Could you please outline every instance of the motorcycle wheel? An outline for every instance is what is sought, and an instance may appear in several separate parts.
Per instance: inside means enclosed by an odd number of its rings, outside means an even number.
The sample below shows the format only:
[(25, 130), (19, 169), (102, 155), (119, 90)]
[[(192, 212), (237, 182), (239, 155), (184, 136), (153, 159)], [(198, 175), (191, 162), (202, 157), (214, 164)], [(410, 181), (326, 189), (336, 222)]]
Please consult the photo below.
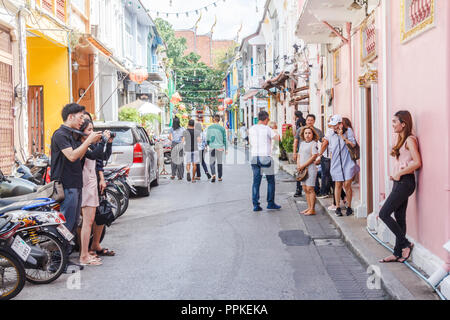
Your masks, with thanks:
[(164, 164), (168, 165), (171, 164), (172, 160), (171, 162), (171, 152), (168, 152), (164, 153)]
[[(46, 264), (41, 269), (33, 269), (25, 268), (27, 281), (34, 284), (47, 284), (52, 282), (59, 278), (64, 271), (68, 260), (68, 258), (62, 243), (60, 239), (49, 233), (44, 231), (37, 231), (37, 246), (46, 253), (48, 260)], [(28, 232), (23, 238), (29, 245), (33, 245)]]
[(119, 192), (121, 208), (119, 215), (119, 216), (123, 215), (126, 211), (128, 207), (129, 203), (129, 194), (127, 194), (126, 189), (126, 188), (122, 182), (118, 181), (114, 182), (118, 185), (120, 190), (118, 190)]
[(110, 204), (112, 206), (113, 216), (114, 214), (114, 219), (117, 219), (119, 217), (121, 210), (120, 196), (117, 191), (113, 190), (109, 188), (106, 188), (104, 192), (107, 200)]
[(15, 256), (5, 251), (0, 250), (0, 279), (3, 279), (0, 283), (0, 300), (8, 300), (13, 298), (19, 294), (22, 290), (25, 285), (25, 278), (26, 280), (25, 270), (22, 262)]

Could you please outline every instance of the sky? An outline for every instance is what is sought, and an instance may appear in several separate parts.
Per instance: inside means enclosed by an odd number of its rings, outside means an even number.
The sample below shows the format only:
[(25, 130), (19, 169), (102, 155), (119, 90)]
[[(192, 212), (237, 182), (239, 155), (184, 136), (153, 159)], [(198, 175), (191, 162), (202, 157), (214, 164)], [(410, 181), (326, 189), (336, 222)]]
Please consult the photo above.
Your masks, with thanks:
[[(207, 11), (203, 10), (202, 17), (198, 25), (198, 34), (204, 34), (209, 32), (215, 20), (215, 16), (217, 16), (217, 23), (214, 29), (213, 39), (235, 39), (242, 22), (242, 30), (239, 36), (239, 41), (245, 37), (256, 32), (259, 23), (262, 17), (266, 0), (171, 0), (142, 0), (143, 5), (150, 11), (151, 18), (155, 19), (158, 17), (155, 11), (175, 13), (180, 12), (178, 19), (176, 15), (160, 15), (158, 16), (170, 22), (173, 26), (175, 30), (192, 28), (195, 24), (199, 17), (199, 14), (189, 13), (189, 17), (186, 16), (185, 11), (200, 9), (216, 1), (217, 1), (217, 7), (209, 6)], [(258, 6), (258, 12), (255, 11)], [(172, 1), (172, 6), (169, 4)]]

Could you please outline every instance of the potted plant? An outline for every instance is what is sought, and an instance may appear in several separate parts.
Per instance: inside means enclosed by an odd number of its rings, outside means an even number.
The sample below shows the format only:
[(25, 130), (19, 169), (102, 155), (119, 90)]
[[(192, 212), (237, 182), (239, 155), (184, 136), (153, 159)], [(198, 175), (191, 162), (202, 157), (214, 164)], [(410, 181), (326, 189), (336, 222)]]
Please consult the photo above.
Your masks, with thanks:
[(287, 154), (289, 163), (294, 163), (293, 156), (293, 151), (294, 137), (293, 132), (291, 127), (287, 127), (285, 132), (283, 135), (281, 143), (282, 147), (282, 148), (285, 152)]

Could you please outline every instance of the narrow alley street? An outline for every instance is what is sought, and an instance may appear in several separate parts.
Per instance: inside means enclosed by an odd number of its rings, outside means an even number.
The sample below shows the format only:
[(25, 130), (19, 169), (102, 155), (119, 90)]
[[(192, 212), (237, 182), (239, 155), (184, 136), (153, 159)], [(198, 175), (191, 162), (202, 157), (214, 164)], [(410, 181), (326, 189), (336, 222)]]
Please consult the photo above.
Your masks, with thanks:
[[(15, 299), (98, 299), (224, 299), (260, 299), (264, 300), (321, 299), (386, 299), (390, 298), (381, 290), (370, 290), (367, 286), (368, 275), (365, 268), (342, 242), (340, 235), (324, 212), (320, 210), (317, 216), (309, 217), (300, 216), (297, 212), (306, 206), (306, 202), (295, 203), (292, 196), (295, 187), (292, 177), (283, 172), (277, 174), (277, 201), (283, 208), (279, 211), (251, 212), (251, 170), (245, 159), (243, 151), (230, 149), (227, 163), (243, 163), (226, 165), (224, 169), (224, 181), (211, 184), (204, 175), (196, 184), (164, 178), (160, 179), (160, 186), (152, 189), (150, 197), (133, 199), (126, 214), (120, 218), (108, 229), (103, 245), (117, 252), (116, 257), (104, 257), (102, 266), (87, 267), (78, 274), (81, 285), (79, 289), (71, 283), (74, 275), (63, 275), (57, 281), (44, 286), (28, 285)], [(263, 179), (261, 191), (263, 208), (265, 208), (266, 183)]]

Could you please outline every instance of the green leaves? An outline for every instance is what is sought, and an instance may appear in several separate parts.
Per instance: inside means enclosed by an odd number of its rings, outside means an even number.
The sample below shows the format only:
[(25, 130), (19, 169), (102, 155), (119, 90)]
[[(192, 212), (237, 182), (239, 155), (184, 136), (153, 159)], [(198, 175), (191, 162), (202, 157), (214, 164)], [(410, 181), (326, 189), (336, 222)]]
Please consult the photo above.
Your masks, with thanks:
[(138, 110), (134, 108), (123, 108), (119, 113), (119, 120), (122, 121), (126, 121), (133, 122), (141, 124), (145, 127), (151, 127), (153, 123), (157, 122), (161, 123), (161, 115), (150, 114), (144, 115), (141, 116)]

